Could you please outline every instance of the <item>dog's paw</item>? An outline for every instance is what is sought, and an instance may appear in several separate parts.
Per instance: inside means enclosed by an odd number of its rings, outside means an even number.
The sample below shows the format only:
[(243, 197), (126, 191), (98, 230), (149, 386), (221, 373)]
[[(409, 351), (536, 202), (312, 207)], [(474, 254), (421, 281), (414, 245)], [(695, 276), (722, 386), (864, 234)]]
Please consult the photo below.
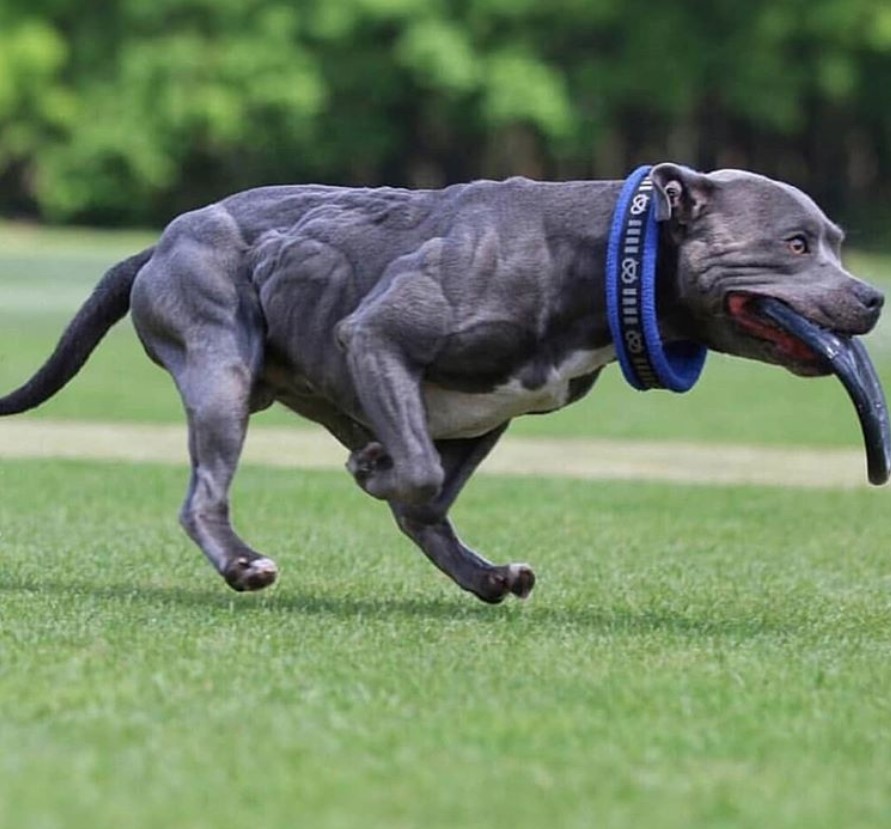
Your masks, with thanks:
[(499, 604), (510, 594), (522, 599), (528, 598), (534, 587), (536, 579), (534, 572), (529, 565), (516, 563), (494, 568), (487, 574), (481, 591), (473, 591), (477, 597), (490, 604)]
[(536, 578), (534, 572), (529, 565), (522, 563), (515, 563), (507, 566), (508, 572), (508, 590), (519, 599), (524, 600), (529, 597), (535, 585)]
[(382, 445), (377, 442), (372, 442), (359, 450), (355, 450), (351, 453), (346, 465), (347, 470), (351, 473), (359, 484), (364, 487), (365, 482), (374, 475), (392, 469), (393, 463), (391, 458)]
[(224, 578), (229, 586), (239, 592), (260, 590), (274, 583), (278, 575), (278, 568), (274, 561), (266, 557), (250, 558), (242, 556), (232, 561), (223, 573)]
[(365, 492), (378, 499), (416, 505), (427, 503), (437, 495), (441, 488), (444, 476), (438, 461), (429, 461), (424, 459), (414, 464), (405, 464), (397, 469), (392, 458), (380, 443), (372, 442), (363, 448), (352, 452), (346, 465), (347, 469)]

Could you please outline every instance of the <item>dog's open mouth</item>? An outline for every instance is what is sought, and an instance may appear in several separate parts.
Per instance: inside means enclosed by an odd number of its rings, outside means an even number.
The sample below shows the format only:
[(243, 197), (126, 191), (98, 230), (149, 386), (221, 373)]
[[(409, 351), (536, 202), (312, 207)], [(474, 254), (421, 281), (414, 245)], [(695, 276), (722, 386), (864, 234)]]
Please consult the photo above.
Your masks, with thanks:
[(803, 374), (815, 375), (831, 373), (832, 370), (805, 341), (778, 323), (770, 314), (765, 312), (762, 306), (766, 298), (758, 295), (741, 293), (730, 293), (726, 302), (728, 311), (739, 327), (748, 334), (763, 342), (770, 344), (778, 362), (793, 368)]
[(875, 369), (865, 347), (859, 339), (829, 331), (811, 322), (784, 303), (773, 298), (735, 292), (727, 297), (727, 309), (739, 325), (750, 334), (771, 344), (783, 361), (805, 369), (802, 373), (835, 374), (843, 384), (858, 414), (866, 450), (869, 482), (876, 485), (885, 484), (891, 475), (891, 430), (884, 393)]

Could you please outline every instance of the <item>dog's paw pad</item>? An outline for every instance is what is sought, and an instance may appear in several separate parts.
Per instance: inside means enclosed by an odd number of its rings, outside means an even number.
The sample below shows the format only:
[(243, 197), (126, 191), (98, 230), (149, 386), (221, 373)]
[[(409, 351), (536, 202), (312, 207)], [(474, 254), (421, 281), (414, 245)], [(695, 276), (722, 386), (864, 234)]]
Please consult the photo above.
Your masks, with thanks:
[(536, 579), (534, 572), (527, 564), (516, 563), (508, 565), (508, 585), (511, 593), (521, 599), (526, 599), (531, 593), (534, 587)]
[(238, 591), (254, 591), (262, 589), (274, 583), (278, 575), (278, 568), (274, 561), (265, 557), (250, 559), (246, 557), (241, 557), (232, 562), (225, 572), (224, 577), (229, 586)]

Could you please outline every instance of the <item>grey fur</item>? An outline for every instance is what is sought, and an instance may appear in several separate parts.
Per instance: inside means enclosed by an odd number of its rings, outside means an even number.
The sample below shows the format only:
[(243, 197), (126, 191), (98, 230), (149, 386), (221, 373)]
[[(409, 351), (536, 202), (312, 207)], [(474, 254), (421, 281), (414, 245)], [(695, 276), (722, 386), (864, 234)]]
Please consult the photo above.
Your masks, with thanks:
[[(603, 365), (614, 359), (605, 312), (604, 267), (607, 237), (621, 182), (540, 183), (513, 178), (503, 182), (481, 181), (434, 191), (295, 186), (254, 189), (176, 218), (153, 248), (111, 269), (66, 332), (47, 364), (22, 388), (0, 400), (0, 415), (22, 411), (46, 400), (75, 374), (106, 330), (128, 310), (148, 355), (171, 373), (182, 397), (188, 420), (192, 473), (181, 524), (233, 588), (261, 589), (276, 579), (277, 567), (240, 539), (229, 523), (228, 494), (251, 413), (278, 401), (326, 427), (350, 452), (348, 468), (364, 491), (389, 503), (400, 528), (458, 585), (490, 603), (530, 593), (535, 577), (528, 565), (493, 565), (462, 544), (447, 517), (462, 487), (516, 414), (560, 408), (588, 393)], [(660, 322), (664, 339), (692, 339), (714, 349), (783, 365), (800, 374), (823, 373), (748, 331), (728, 312), (727, 296), (734, 292), (775, 296), (815, 323), (845, 334), (861, 334), (875, 325), (883, 299), (877, 291), (849, 275), (839, 263), (840, 232), (804, 194), (787, 185), (738, 170), (703, 174), (665, 163), (652, 170), (662, 231), (659, 294)], [(791, 253), (789, 239), (800, 234), (808, 239), (808, 254)]]

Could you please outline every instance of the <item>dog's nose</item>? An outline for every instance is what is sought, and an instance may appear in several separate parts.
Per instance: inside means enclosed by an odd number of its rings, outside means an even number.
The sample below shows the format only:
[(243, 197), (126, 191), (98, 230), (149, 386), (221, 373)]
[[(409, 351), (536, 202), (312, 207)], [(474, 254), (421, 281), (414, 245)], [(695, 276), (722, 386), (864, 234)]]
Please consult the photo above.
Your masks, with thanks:
[(861, 300), (864, 306), (869, 310), (877, 313), (882, 309), (885, 299), (882, 292), (868, 285)]
[(865, 284), (858, 286), (857, 298), (863, 310), (861, 313), (862, 323), (865, 330), (871, 330), (879, 319), (884, 302), (884, 294), (870, 285)]

